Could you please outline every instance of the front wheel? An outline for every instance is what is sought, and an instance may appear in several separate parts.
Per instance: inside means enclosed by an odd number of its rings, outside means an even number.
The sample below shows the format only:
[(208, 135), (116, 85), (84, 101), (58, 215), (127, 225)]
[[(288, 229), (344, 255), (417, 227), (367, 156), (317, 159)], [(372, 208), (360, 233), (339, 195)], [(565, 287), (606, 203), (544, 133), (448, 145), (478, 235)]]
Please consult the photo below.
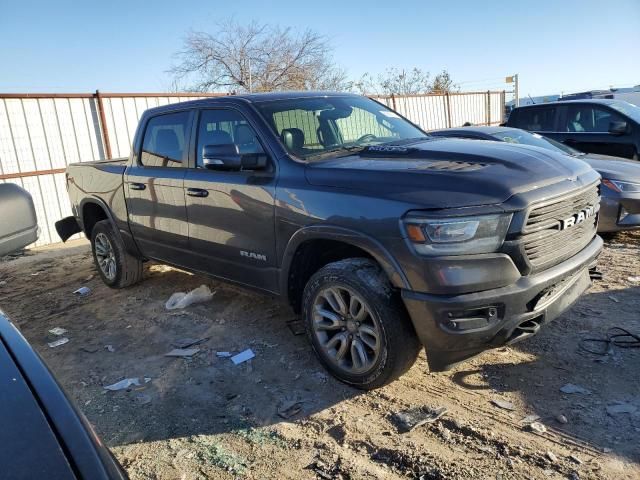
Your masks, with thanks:
[(91, 241), (92, 251), (95, 264), (102, 279), (107, 286), (114, 288), (123, 288), (137, 283), (142, 279), (143, 271), (143, 264), (141, 260), (129, 254), (126, 250), (122, 241), (109, 220), (103, 220), (96, 223), (92, 230)]
[(405, 310), (385, 275), (376, 263), (368, 259), (354, 258), (328, 264), (312, 276), (305, 288), (303, 299), (303, 317), (308, 335), (315, 352), (323, 365), (338, 379), (359, 388), (368, 390), (380, 387), (398, 378), (412, 366), (420, 349), (420, 345)]

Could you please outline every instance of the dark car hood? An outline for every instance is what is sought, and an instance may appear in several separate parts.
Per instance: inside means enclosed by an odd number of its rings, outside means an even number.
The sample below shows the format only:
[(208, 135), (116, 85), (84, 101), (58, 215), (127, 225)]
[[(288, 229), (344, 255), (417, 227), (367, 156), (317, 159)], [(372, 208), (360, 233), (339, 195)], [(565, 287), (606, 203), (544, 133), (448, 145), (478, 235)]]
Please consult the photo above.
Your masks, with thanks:
[(592, 154), (588, 154), (578, 157), (590, 165), (601, 174), (603, 178), (634, 181), (640, 182), (640, 162), (611, 156)]
[[(568, 178), (575, 179), (592, 170), (590, 166), (578, 159), (535, 147), (488, 141), (439, 138), (419, 142), (406, 147), (406, 152), (364, 152), (329, 160), (310, 163), (306, 170), (307, 180), (314, 185), (335, 187), (369, 192), (377, 196), (416, 204), (424, 208), (445, 208), (495, 204), (502, 203), (515, 194), (557, 183)], [(582, 185), (579, 177), (575, 186)]]

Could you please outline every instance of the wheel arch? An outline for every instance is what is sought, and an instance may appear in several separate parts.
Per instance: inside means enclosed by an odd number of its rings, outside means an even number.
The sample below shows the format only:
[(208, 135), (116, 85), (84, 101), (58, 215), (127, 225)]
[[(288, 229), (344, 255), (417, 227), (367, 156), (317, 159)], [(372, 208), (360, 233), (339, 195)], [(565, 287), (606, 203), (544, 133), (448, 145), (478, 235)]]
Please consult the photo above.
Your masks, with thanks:
[(378, 263), (394, 288), (409, 288), (408, 280), (398, 263), (382, 244), (375, 239), (363, 233), (341, 227), (329, 226), (310, 226), (298, 230), (290, 239), (283, 255), (281, 271), (280, 290), (288, 300), (294, 311), (299, 312), (302, 293), (308, 279), (320, 268), (331, 262), (353, 257), (361, 257), (370, 258)]

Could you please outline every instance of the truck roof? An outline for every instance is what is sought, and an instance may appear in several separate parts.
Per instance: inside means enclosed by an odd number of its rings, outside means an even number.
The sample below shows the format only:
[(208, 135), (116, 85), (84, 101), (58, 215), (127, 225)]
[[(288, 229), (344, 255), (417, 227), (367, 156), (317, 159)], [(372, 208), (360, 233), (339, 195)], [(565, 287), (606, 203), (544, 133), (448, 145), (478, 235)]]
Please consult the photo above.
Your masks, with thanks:
[(592, 104), (601, 104), (608, 105), (620, 103), (627, 103), (621, 100), (609, 99), (588, 99), (584, 99), (568, 100), (560, 100), (556, 101), (537, 104), (525, 105), (515, 108), (520, 109), (525, 109), (538, 107), (543, 106), (568, 105), (573, 104)]
[(249, 103), (256, 103), (275, 100), (283, 100), (303, 98), (308, 98), (358, 96), (357, 94), (341, 92), (321, 91), (282, 91), (280, 92), (256, 93), (222, 95), (215, 97), (208, 97), (190, 101), (170, 104), (148, 109), (147, 112), (151, 112), (155, 113), (167, 110), (174, 110), (178, 104), (182, 107), (186, 105), (192, 106), (209, 105), (223, 103), (236, 103), (239, 101)]

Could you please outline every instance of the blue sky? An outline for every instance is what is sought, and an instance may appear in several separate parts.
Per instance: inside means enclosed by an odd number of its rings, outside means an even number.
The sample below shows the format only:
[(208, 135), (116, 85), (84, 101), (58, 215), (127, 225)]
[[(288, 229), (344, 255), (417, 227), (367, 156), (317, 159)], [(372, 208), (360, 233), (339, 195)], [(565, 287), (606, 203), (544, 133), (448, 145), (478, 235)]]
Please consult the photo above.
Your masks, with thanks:
[(86, 92), (98, 89), (114, 92), (164, 91), (171, 82), (166, 70), (172, 65), (172, 56), (179, 48), (188, 29), (212, 30), (217, 22), (230, 16), (241, 22), (254, 20), (302, 29), (310, 28), (329, 37), (335, 49), (335, 61), (346, 69), (350, 77), (358, 78), (365, 72), (379, 73), (388, 67), (409, 68), (415, 66), (434, 73), (446, 68), (465, 91), (504, 88), (503, 76), (520, 73), (521, 96), (549, 94), (587, 89), (640, 84), (640, 0), (619, 0), (607, 3), (593, 0), (477, 1), (417, 1), (373, 2), (325, 0), (321, 2), (241, 0), (224, 2), (180, 0), (76, 2), (58, 1), (0, 0), (0, 92)]

